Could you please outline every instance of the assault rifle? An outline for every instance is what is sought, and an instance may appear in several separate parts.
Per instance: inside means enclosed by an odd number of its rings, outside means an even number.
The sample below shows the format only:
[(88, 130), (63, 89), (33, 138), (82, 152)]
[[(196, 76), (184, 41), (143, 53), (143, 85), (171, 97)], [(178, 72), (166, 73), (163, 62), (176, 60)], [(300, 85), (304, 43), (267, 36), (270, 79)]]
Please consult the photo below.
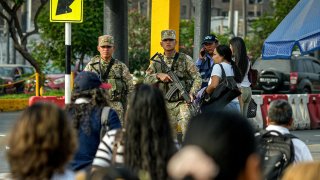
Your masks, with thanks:
[[(196, 107), (191, 101), (191, 99), (188, 92), (186, 90), (179, 79), (173, 71), (168, 67), (163, 58), (163, 55), (157, 52), (150, 60), (154, 62), (159, 63), (164, 67), (165, 73), (169, 75), (173, 81), (173, 85), (175, 86), (171, 86), (167, 93), (166, 92), (165, 98), (169, 100), (176, 91), (179, 90), (181, 94), (184, 99), (188, 104), (190, 107), (190, 111), (192, 116), (194, 116), (199, 112), (199, 108)], [(155, 57), (159, 57), (160, 60), (155, 60)]]

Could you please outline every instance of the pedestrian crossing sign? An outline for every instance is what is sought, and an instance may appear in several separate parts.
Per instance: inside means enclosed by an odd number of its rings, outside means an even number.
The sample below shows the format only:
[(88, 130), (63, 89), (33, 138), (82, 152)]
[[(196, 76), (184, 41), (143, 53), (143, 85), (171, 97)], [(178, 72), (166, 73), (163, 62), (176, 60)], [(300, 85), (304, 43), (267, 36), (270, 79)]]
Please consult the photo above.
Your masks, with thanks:
[(83, 0), (50, 0), (50, 22), (70, 22), (81, 23), (83, 20)]

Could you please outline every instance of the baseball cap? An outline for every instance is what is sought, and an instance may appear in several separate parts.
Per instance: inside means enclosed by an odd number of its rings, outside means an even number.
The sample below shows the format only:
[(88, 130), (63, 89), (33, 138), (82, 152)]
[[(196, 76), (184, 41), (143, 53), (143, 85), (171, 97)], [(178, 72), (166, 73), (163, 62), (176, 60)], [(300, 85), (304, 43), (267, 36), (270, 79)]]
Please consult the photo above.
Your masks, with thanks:
[(98, 41), (98, 45), (101, 46), (114, 46), (114, 40), (113, 36), (109, 35), (102, 35), (104, 36), (99, 36)]
[(206, 36), (205, 36), (203, 40), (202, 44), (206, 43), (210, 43), (217, 42), (219, 41), (215, 35), (211, 34)]
[(170, 30), (165, 30), (161, 31), (161, 40), (168, 39), (176, 39), (176, 35), (175, 30), (172, 30), (168, 29)]
[(107, 83), (102, 83), (97, 74), (93, 72), (87, 71), (81, 71), (76, 77), (74, 81), (74, 91), (78, 93), (79, 93), (82, 91), (84, 91), (98, 88), (107, 89), (111, 89), (111, 84)]

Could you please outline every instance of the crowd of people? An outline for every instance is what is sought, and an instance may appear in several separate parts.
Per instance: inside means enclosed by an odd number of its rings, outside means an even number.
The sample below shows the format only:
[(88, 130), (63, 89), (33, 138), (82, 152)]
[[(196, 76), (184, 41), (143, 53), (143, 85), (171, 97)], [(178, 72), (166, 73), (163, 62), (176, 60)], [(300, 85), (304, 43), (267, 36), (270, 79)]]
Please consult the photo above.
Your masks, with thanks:
[[(205, 36), (198, 59), (195, 63), (189, 55), (175, 51), (176, 35), (174, 30), (162, 30), (160, 46), (164, 49), (163, 59), (155, 59), (163, 61), (179, 79), (178, 83), (171, 77), (161, 63), (152, 62), (146, 71), (146, 76), (143, 83), (134, 85), (127, 66), (112, 57), (115, 47), (114, 38), (109, 35), (99, 36), (97, 48), (100, 54), (92, 58), (84, 70), (78, 74), (74, 82), (71, 104), (67, 104), (63, 111), (53, 104), (37, 103), (27, 108), (13, 127), (8, 143), (7, 157), (11, 172), (9, 179), (173, 179), (259, 180), (268, 178), (266, 157), (270, 155), (262, 152), (263, 146), (259, 145), (259, 139), (264, 135), (258, 135), (246, 117), (251, 96), (250, 80), (248, 74), (251, 63), (247, 55), (244, 41), (239, 37), (232, 38), (227, 45), (220, 45), (216, 36), (212, 34)], [(319, 163), (315, 163), (307, 146), (298, 138), (292, 136), (293, 157), (292, 162), (285, 164), (285, 169), (277, 178), (291, 179), (298, 177), (299, 169), (305, 169), (299, 173), (311, 174), (303, 177), (316, 177), (319, 170)], [(271, 103), (268, 113), (268, 125), (265, 131), (277, 132), (283, 135), (290, 134), (289, 129), (292, 122), (292, 110), (290, 104), (283, 100), (276, 100)], [(223, 78), (231, 79), (240, 93), (231, 99), (225, 98), (222, 107), (212, 106), (223, 93), (202, 107), (203, 98), (210, 97), (217, 92)], [(181, 83), (192, 101), (188, 103), (176, 85)], [(200, 105), (196, 115), (192, 115), (190, 109), (191, 103)], [(179, 133), (183, 138), (178, 138)]]

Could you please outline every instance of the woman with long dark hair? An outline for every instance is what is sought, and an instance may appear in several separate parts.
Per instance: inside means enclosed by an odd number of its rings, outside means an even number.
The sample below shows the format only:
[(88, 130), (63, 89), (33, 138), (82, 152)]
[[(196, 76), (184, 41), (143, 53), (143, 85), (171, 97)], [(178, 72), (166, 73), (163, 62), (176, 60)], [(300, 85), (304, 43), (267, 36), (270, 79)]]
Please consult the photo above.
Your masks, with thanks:
[(250, 62), (247, 55), (246, 47), (245, 43), (243, 39), (239, 37), (234, 37), (229, 41), (230, 47), (231, 50), (234, 58), (234, 60), (241, 73), (241, 77), (240, 90), (242, 94), (241, 95), (239, 99), (241, 112), (243, 116), (247, 117), (247, 114), (249, 103), (251, 99), (252, 92), (250, 86), (251, 84), (248, 78), (248, 74), (250, 66)]
[(126, 128), (123, 132), (123, 140), (117, 148), (116, 152), (114, 152), (114, 146), (118, 142), (117, 138), (119, 133), (116, 131), (108, 131), (99, 146), (93, 165), (99, 167), (106, 167), (115, 164), (124, 163), (124, 165), (135, 173), (139, 173), (143, 172), (152, 179), (167, 179), (166, 167), (169, 159), (176, 152), (176, 146), (174, 142), (165, 102), (163, 95), (160, 90), (155, 87), (148, 85), (142, 84), (137, 86), (130, 99), (128, 109), (125, 120)]
[[(214, 92), (215, 88), (218, 86), (220, 81), (222, 77), (222, 70), (219, 64), (221, 64), (225, 72), (227, 78), (228, 77), (233, 77), (236, 82), (239, 83), (241, 82), (241, 74), (238, 68), (235, 63), (232, 59), (232, 54), (231, 50), (228, 46), (224, 45), (219, 45), (214, 51), (214, 56), (213, 56), (217, 64), (213, 67), (211, 75), (211, 79), (210, 79), (208, 87), (205, 89), (206, 93), (210, 94)], [(229, 104), (227, 104), (225, 108), (228, 109), (236, 110), (240, 112), (240, 109), (239, 102), (238, 98), (234, 98)]]

